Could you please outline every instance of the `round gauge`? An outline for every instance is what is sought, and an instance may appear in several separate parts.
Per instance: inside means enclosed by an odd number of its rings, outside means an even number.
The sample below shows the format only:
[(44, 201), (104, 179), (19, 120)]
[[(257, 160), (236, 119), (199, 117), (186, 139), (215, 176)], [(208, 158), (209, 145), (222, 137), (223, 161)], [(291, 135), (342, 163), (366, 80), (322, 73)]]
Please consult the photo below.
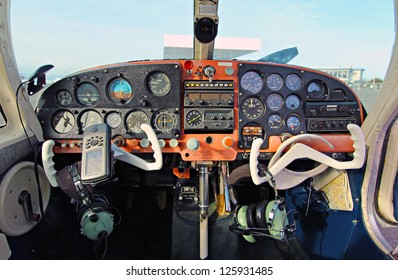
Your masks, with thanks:
[(199, 127), (203, 122), (203, 114), (198, 110), (194, 109), (189, 111), (188, 112), (185, 117), (186, 123), (191, 127)]
[(170, 110), (162, 109), (155, 113), (154, 117), (153, 118), (153, 125), (156, 130), (162, 133), (170, 133), (172, 129), (176, 128), (177, 123), (177, 119), (173, 112), (168, 111)]
[(300, 76), (296, 74), (291, 74), (286, 77), (286, 85), (288, 89), (292, 91), (296, 91), (300, 89), (302, 84), (302, 80)]
[(83, 130), (89, 126), (102, 123), (102, 118), (100, 114), (96, 111), (92, 110), (88, 110), (84, 112), (83, 112), (80, 117), (79, 120), (79, 125), (82, 131)]
[(128, 81), (122, 78), (117, 78), (110, 83), (108, 89), (108, 94), (111, 100), (116, 103), (122, 105), (127, 103), (132, 99), (133, 95), (132, 88)]
[(52, 124), (55, 131), (58, 133), (62, 134), (70, 132), (74, 127), (75, 125), (75, 119), (72, 113), (66, 110), (59, 110), (54, 116), (52, 120)]
[(299, 108), (301, 103), (300, 104), (300, 99), (295, 95), (289, 95), (286, 99), (286, 104), (287, 108), (291, 110), (295, 110)]
[(120, 126), (122, 122), (122, 118), (120, 113), (116, 112), (111, 112), (106, 116), (105, 121), (112, 129), (114, 129)]
[(295, 131), (299, 129), (302, 123), (301, 124), (301, 120), (298, 116), (292, 115), (287, 119), (286, 123), (289, 129)]
[(89, 107), (93, 106), (97, 104), (99, 100), (99, 94), (98, 90), (93, 84), (89, 83), (83, 83), (78, 86), (76, 93), (78, 101), (83, 105)]
[(246, 99), (242, 103), (241, 107), (241, 111), (244, 116), (249, 119), (252, 120), (260, 118), (264, 113), (265, 111), (265, 107), (262, 101), (259, 99), (255, 97), (250, 97)]
[(283, 84), (283, 80), (282, 76), (278, 75), (280, 74), (272, 74), (267, 77), (267, 84), (268, 88), (274, 91), (278, 91), (282, 88)]
[(66, 90), (61, 90), (57, 92), (56, 97), (58, 103), (62, 106), (67, 106), (71, 105), (73, 98), (72, 100), (72, 96), (70, 92)]
[(261, 76), (257, 72), (253, 71), (248, 71), (250, 72), (246, 72), (241, 78), (241, 82), (240, 80), (241, 87), (247, 91), (248, 91), (255, 94), (259, 92), (262, 89), (263, 85), (263, 80)]
[(161, 72), (154, 72), (149, 75), (147, 83), (149, 89), (155, 96), (160, 97), (164, 96), (170, 91), (171, 87), (170, 79), (169, 78), (165, 73)]
[(307, 92), (308, 96), (312, 98), (317, 99), (325, 97), (326, 89), (326, 87), (323, 82), (319, 81), (314, 81), (310, 83), (307, 88)]
[(273, 114), (268, 117), (268, 126), (272, 129), (278, 129), (282, 128), (284, 124), (284, 120), (283, 119), (280, 115), (276, 114)]
[(142, 124), (146, 123), (147, 125), (149, 123), (149, 119), (147, 115), (144, 111), (139, 110), (135, 110), (128, 114), (128, 116), (126, 118), (126, 125), (129, 132), (136, 133), (142, 133), (141, 124)]
[(282, 96), (278, 94), (274, 93), (274, 94), (269, 95), (267, 99), (267, 104), (269, 108), (273, 111), (277, 111), (281, 109), (284, 101)]

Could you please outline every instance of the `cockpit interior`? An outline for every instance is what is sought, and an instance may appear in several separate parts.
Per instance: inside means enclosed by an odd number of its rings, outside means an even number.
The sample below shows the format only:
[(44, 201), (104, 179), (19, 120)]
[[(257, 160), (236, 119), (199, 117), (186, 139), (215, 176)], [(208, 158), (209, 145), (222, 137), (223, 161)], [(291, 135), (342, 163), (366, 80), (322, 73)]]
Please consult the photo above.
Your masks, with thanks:
[[(69, 259), (97, 260), (102, 259), (279, 259), (300, 260), (323, 259), (384, 259), (397, 258), (398, 240), (390, 241), (389, 253), (368, 233), (369, 219), (364, 213), (364, 183), (368, 180), (370, 138), (364, 125), (369, 116), (356, 92), (342, 80), (320, 70), (288, 64), (279, 59), (260, 61), (212, 58), (219, 20), (217, 13), (218, 1), (195, 0), (194, 23), (194, 55), (192, 59), (178, 59), (138, 60), (97, 66), (72, 73), (47, 86), (45, 78), (54, 65), (44, 65), (12, 91), (16, 92), (18, 128), (23, 138), (16, 151), (4, 145), (1, 150), (2, 158), (9, 163), (1, 169), (0, 206), (0, 242), (4, 258), (48, 260)], [(397, 231), (396, 214), (379, 215), (391, 218), (380, 218), (391, 233)], [(37, 107), (28, 110), (25, 97), (40, 91)], [(6, 117), (6, 103), (1, 99), (1, 114)], [(383, 211), (391, 214), (395, 200)], [(391, 195), (396, 183), (387, 192)]]

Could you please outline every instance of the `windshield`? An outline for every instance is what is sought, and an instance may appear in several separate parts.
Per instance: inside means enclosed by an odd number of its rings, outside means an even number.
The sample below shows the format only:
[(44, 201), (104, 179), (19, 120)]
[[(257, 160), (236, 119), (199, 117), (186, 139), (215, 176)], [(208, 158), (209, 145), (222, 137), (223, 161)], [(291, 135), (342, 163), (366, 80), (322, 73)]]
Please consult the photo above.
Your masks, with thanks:
[[(388, 0), (372, 1), (368, 0), (354, 1), (251, 1), (221, 0), (219, 4), (219, 24), (216, 45), (215, 58), (257, 60), (280, 50), (297, 47), (298, 55), (287, 63), (318, 69), (345, 81), (359, 95), (367, 110), (370, 109), (381, 85), (387, 68), (393, 44), (394, 34), (393, 1)], [(11, 9), (12, 33), (15, 53), (21, 77), (25, 78), (39, 66), (50, 63), (56, 67), (47, 74), (50, 83), (64, 76), (83, 69), (100, 65), (134, 60), (172, 58), (192, 58), (193, 32), (193, 1), (182, 0), (166, 1), (126, 1), (50, 1), (39, 0), (35, 1), (13, 1)]]

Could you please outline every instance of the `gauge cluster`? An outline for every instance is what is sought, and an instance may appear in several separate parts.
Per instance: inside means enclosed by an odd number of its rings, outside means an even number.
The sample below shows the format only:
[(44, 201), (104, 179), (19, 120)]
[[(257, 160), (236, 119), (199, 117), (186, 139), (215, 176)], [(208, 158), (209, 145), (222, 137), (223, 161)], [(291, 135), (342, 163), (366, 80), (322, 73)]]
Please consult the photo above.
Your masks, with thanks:
[(332, 133), (347, 132), (346, 126), (350, 123), (361, 123), (361, 117), (360, 106), (354, 93), (343, 83), (320, 72), (310, 71), (306, 69), (292, 66), (270, 64), (248, 63), (239, 65), (239, 136), (239, 148), (250, 148), (252, 141), (259, 136), (264, 138), (263, 148), (268, 148), (268, 140), (270, 136), (289, 135), (294, 135), (302, 133)]
[(178, 137), (180, 133), (180, 100), (181, 96), (180, 67), (178, 63), (147, 64), (127, 64), (105, 67), (80, 72), (65, 78), (55, 83), (45, 90), (39, 102), (37, 110), (37, 115), (43, 127), (44, 138), (61, 139), (81, 139), (85, 128), (91, 125), (105, 122), (111, 127), (113, 135), (120, 135), (127, 139), (146, 137), (140, 127), (142, 123), (151, 124), (159, 138), (169, 139)]

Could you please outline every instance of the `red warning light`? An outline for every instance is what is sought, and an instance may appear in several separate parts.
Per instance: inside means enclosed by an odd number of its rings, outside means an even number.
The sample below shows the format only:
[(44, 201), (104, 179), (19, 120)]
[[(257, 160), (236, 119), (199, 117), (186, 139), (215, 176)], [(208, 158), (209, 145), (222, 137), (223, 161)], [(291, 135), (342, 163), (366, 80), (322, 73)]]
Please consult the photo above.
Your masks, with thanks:
[(186, 60), (188, 61), (185, 61), (184, 66), (185, 69), (190, 70), (194, 67), (194, 63), (190, 60)]

